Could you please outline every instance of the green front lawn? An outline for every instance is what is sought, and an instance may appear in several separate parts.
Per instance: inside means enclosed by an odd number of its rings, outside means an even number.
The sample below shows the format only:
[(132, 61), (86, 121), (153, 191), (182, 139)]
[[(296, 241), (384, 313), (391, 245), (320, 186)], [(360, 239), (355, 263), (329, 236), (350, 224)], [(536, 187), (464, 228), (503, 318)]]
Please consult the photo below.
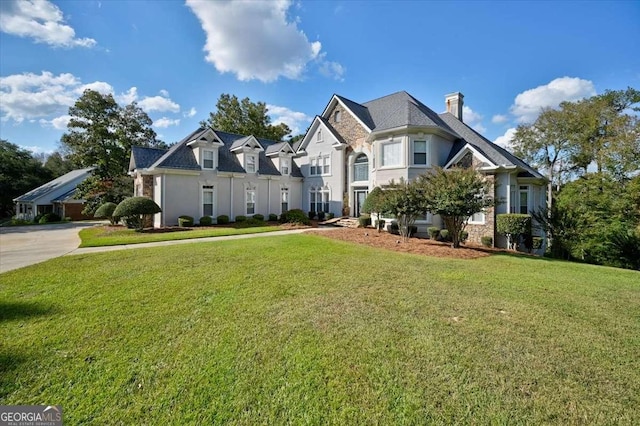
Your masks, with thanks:
[(390, 252), (309, 235), (285, 236), (144, 249), (66, 257), (0, 275), (0, 404), (62, 404), (66, 423), (121, 424), (286, 424), (427, 424), (431, 423), (518, 424), (633, 424), (640, 416), (640, 272), (519, 256), (499, 255), (473, 260), (434, 258)]
[(95, 247), (119, 245), (178, 240), (211, 237), (257, 233), (270, 232), (282, 230), (280, 226), (264, 225), (264, 226), (236, 227), (232, 225), (220, 227), (195, 228), (190, 230), (167, 232), (137, 232), (132, 229), (121, 228), (101, 227), (85, 228), (78, 233), (82, 241), (79, 247)]

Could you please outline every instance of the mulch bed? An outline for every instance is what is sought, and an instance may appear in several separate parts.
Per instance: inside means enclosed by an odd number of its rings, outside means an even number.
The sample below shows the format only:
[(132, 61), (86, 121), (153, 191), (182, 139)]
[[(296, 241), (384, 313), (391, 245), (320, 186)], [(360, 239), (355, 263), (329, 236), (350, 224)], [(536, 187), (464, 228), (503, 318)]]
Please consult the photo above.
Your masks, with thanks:
[(467, 244), (457, 249), (452, 248), (449, 243), (438, 242), (429, 239), (417, 238), (411, 238), (406, 242), (402, 242), (401, 236), (383, 232), (378, 233), (374, 228), (336, 228), (335, 230), (325, 231), (309, 231), (308, 233), (322, 236), (338, 240), (356, 243), (396, 251), (436, 257), (441, 257), (465, 259), (472, 259), (484, 257), (504, 251), (500, 249), (487, 248), (480, 246)]

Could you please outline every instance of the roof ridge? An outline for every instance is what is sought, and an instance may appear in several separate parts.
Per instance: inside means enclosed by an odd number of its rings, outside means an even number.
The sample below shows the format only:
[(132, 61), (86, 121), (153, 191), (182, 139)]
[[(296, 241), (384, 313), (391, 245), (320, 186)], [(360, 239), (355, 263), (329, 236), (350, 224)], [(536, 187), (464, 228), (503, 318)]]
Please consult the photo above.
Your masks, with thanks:
[(364, 107), (364, 104), (370, 103), (389, 97), (402, 93), (403, 93), (413, 98), (406, 90), (401, 90), (387, 95), (381, 96), (377, 98), (370, 100), (367, 101), (362, 104)]

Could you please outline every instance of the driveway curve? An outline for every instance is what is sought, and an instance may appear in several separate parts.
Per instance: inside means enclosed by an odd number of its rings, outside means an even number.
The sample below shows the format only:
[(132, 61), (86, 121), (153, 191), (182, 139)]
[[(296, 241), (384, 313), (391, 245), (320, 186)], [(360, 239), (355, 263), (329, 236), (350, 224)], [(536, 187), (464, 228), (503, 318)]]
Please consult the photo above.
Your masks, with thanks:
[(74, 222), (68, 223), (45, 225), (10, 227), (0, 228), (0, 273), (5, 272), (38, 263), (69, 253), (78, 247), (80, 243), (79, 233), (80, 229), (93, 226), (101, 222)]

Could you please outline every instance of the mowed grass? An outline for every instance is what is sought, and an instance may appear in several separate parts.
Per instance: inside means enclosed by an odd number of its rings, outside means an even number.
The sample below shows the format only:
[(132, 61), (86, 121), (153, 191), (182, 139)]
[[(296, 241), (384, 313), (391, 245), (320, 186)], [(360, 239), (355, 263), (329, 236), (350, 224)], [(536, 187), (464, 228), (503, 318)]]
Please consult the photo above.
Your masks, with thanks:
[(516, 256), (500, 255), (474, 260), (441, 259), (394, 253), (308, 235), (275, 237), (145, 249), (67, 257), (0, 275), (1, 348), (0, 355), (0, 404), (61, 404), (66, 423), (122, 424), (406, 424), (444, 423), (467, 424), (634, 424), (640, 416), (640, 272)]
[(246, 234), (270, 232), (282, 230), (280, 226), (272, 226), (267, 225), (263, 226), (233, 227), (235, 226), (222, 227), (209, 227), (200, 229), (196, 228), (182, 231), (162, 232), (136, 232), (135, 230), (123, 228), (114, 231), (113, 228), (103, 227), (99, 227), (87, 228), (80, 231), (79, 235), (81, 239), (80, 247), (97, 247), (119, 245), (166, 241), (212, 237)]

